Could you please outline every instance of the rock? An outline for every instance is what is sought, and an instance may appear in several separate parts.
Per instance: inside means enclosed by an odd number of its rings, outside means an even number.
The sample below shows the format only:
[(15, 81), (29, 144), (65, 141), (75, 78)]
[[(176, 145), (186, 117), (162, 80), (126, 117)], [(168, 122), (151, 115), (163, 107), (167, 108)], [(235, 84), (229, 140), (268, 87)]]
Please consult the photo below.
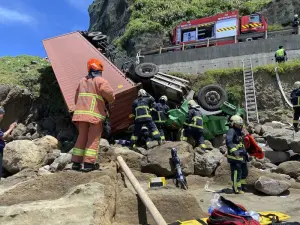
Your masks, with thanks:
[(207, 150), (212, 150), (213, 148), (213, 146), (211, 142), (207, 140), (204, 141), (204, 142), (207, 148)]
[(275, 164), (269, 163), (265, 163), (265, 165), (267, 168), (274, 169), (274, 170), (278, 168), (277, 167)]
[(219, 164), (220, 161), (223, 157), (222, 153), (217, 149), (212, 150), (202, 155), (195, 153), (194, 166), (195, 167), (194, 174), (202, 176), (207, 176), (209, 177), (213, 175), (215, 171), (215, 170)]
[(61, 151), (57, 149), (53, 149), (55, 150), (50, 151), (46, 156), (44, 160), (44, 163), (45, 165), (49, 165), (53, 163), (55, 159), (59, 157), (61, 153)]
[(132, 150), (138, 153), (143, 155), (147, 155), (147, 150), (141, 147), (138, 147)]
[(50, 166), (50, 170), (51, 172), (55, 172), (61, 170), (63, 170), (66, 166), (67, 164), (71, 163), (72, 155), (68, 153), (61, 153), (59, 157), (55, 159), (53, 163)]
[(33, 140), (37, 140), (36, 139), (40, 138), (40, 134), (37, 132), (35, 133), (31, 136), (32, 141)]
[(19, 123), (12, 132), (11, 134), (13, 138), (14, 139), (19, 138), (17, 137), (24, 136), (27, 132), (27, 128), (24, 124), (20, 123)]
[(292, 178), (296, 178), (300, 176), (300, 162), (296, 161), (289, 161), (287, 162), (281, 163), (275, 171), (276, 173), (280, 173), (288, 175), (292, 177)]
[(274, 164), (276, 164), (288, 161), (290, 160), (290, 154), (286, 152), (267, 151), (264, 152), (266, 158), (267, 158)]
[(220, 135), (216, 136), (214, 139), (213, 137), (212, 143), (213, 147), (218, 148), (225, 145), (226, 135)]
[(51, 136), (48, 135), (44, 137), (33, 141), (33, 143), (37, 145), (40, 148), (44, 149), (44, 151), (49, 152), (54, 149), (59, 149), (59, 143), (57, 139)]
[[(201, 218), (205, 216), (196, 199), (193, 195), (183, 190), (177, 188), (169, 187), (165, 187), (157, 189), (149, 189), (146, 191), (151, 199), (158, 210), (163, 216), (166, 221), (174, 222), (177, 220), (185, 221), (187, 220), (191, 220), (191, 218)], [(127, 224), (155, 224), (155, 222), (150, 214), (146, 210), (141, 202), (137, 197), (135, 193), (126, 188), (122, 188), (118, 193), (116, 210), (115, 221), (116, 222)]]
[(273, 127), (265, 125), (262, 125), (261, 130), (261, 134), (263, 135), (268, 132), (272, 132), (274, 130)]
[(109, 142), (105, 139), (101, 138), (100, 141), (100, 142), (99, 146), (102, 147), (100, 146), (106, 147), (110, 147), (110, 146)]
[(254, 128), (254, 132), (259, 135), (262, 135), (262, 131), (261, 133), (262, 129), (262, 125), (258, 124), (260, 125), (256, 125)]
[[(47, 200), (8, 206), (0, 206), (0, 224), (21, 224), (26, 225), (49, 224), (55, 225), (64, 224), (89, 224), (110, 225), (113, 218), (115, 203), (114, 204), (115, 193), (114, 188), (108, 176), (107, 175), (106, 183), (93, 182), (79, 185), (71, 189), (61, 198), (54, 200)], [(73, 216), (68, 216), (71, 212)]]
[(185, 142), (170, 142), (163, 145), (157, 147), (148, 151), (147, 152), (147, 156), (144, 157), (142, 161), (142, 172), (150, 173), (154, 173), (158, 176), (169, 176), (173, 175), (173, 170), (171, 166), (171, 160), (170, 162), (171, 154), (171, 149), (176, 147), (178, 156), (181, 161), (181, 166), (183, 173), (187, 175), (194, 173), (194, 163), (193, 161), (194, 157), (194, 153), (193, 149), (191, 145)]
[(268, 195), (274, 196), (279, 195), (284, 192), (288, 190), (291, 186), (292, 185), (285, 181), (283, 181), (275, 180), (267, 177), (261, 176), (255, 183), (255, 188), (260, 191)]
[(41, 148), (33, 142), (32, 141), (24, 140), (19, 140), (8, 143), (5, 148), (5, 152), (3, 160), (3, 167), (9, 172), (14, 174), (26, 168), (34, 168), (38, 166), (42, 166), (44, 161), (44, 159), (47, 154), (47, 149), (43, 148)]
[(296, 153), (300, 153), (300, 133), (298, 132), (297, 132), (294, 137), (295, 138), (291, 141), (290, 145), (291, 149), (292, 150)]
[(195, 152), (201, 155), (205, 154), (207, 152), (200, 147), (198, 147), (194, 149)]
[(260, 169), (264, 169), (263, 163), (257, 161), (253, 161), (255, 162), (252, 162), (252, 165), (256, 168)]
[(39, 167), (38, 174), (40, 176), (53, 174), (48, 170), (50, 170), (50, 166), (48, 165), (40, 168)]
[(27, 125), (27, 132), (31, 132), (29, 133), (33, 135), (36, 131), (37, 133), (38, 125), (34, 122), (33, 122)]
[(222, 146), (220, 147), (219, 148), (220, 152), (223, 154), (227, 153), (227, 147), (226, 146)]
[(265, 134), (266, 139), (268, 144), (273, 150), (278, 151), (287, 151), (291, 149), (290, 145), (293, 140), (293, 131), (284, 129), (274, 129), (274, 130)]
[(260, 138), (255, 138), (256, 140), (256, 142), (264, 144), (266, 143), (266, 140), (264, 138), (258, 137)]
[(159, 146), (159, 145), (158, 141), (150, 141), (147, 147), (149, 148), (147, 149), (152, 149), (157, 146)]

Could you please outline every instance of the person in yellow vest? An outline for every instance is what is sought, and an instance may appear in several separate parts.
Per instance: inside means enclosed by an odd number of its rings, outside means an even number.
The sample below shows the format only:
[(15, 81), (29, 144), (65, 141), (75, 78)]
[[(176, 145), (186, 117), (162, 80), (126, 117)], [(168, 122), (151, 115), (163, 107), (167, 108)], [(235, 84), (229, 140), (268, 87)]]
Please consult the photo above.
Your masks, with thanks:
[(287, 57), (286, 51), (284, 50), (283, 46), (279, 46), (279, 48), (275, 53), (275, 61), (279, 63), (284, 62), (286, 61)]

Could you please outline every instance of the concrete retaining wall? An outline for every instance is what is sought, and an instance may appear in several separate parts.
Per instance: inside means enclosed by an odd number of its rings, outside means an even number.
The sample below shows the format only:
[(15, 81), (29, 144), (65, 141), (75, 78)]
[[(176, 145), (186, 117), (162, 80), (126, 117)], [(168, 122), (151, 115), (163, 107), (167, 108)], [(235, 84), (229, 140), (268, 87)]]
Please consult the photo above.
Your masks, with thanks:
[(274, 55), (279, 45), (283, 45), (287, 52), (289, 59), (296, 58), (300, 58), (300, 36), (296, 35), (277, 37), (272, 39), (260, 40), (249, 42), (204, 48), (195, 49), (191, 49), (184, 51), (172, 52), (154, 55), (145, 56), (145, 62), (151, 62), (159, 65), (160, 71), (165, 72), (173, 71), (174, 72), (194, 73), (204, 72), (209, 69), (228, 68), (236, 68), (242, 66), (242, 60), (249, 57), (253, 59), (253, 65), (257, 66), (275, 63), (274, 62)]

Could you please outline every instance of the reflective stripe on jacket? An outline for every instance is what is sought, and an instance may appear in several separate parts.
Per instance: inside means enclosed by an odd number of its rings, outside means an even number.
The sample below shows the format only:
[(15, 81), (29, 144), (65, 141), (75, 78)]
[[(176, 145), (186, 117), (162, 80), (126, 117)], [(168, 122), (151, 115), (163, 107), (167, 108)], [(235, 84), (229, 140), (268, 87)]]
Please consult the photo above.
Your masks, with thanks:
[(184, 124), (185, 125), (191, 127), (198, 128), (199, 130), (203, 130), (203, 123), (202, 114), (200, 110), (200, 107), (197, 107), (189, 109), (188, 116)]
[(97, 77), (93, 78), (83, 78), (80, 82), (76, 92), (75, 101), (76, 106), (75, 107), (74, 115), (72, 120), (75, 121), (87, 122), (95, 124), (99, 123), (100, 121), (104, 121), (107, 115), (105, 105), (105, 101), (109, 103), (113, 102), (115, 98), (114, 93), (113, 95), (113, 90), (107, 81), (101, 77)]
[(169, 108), (166, 104), (158, 103), (154, 103), (152, 110), (151, 108), (151, 113), (153, 121), (156, 123), (165, 123), (167, 118), (167, 114), (169, 110)]
[(244, 137), (242, 131), (238, 130), (239, 129), (230, 128), (226, 136), (226, 144), (228, 151), (227, 157), (229, 162), (234, 162), (238, 161), (241, 162), (245, 162), (245, 157), (247, 154), (244, 144)]
[(297, 90), (293, 90), (291, 93), (290, 99), (292, 104), (293, 104), (293, 107), (300, 107), (300, 89), (296, 89)]
[(152, 105), (154, 101), (155, 100), (151, 97), (140, 97), (133, 102), (132, 108), (132, 112), (135, 116), (135, 122), (140, 122), (151, 121), (152, 119), (150, 112), (150, 108)]

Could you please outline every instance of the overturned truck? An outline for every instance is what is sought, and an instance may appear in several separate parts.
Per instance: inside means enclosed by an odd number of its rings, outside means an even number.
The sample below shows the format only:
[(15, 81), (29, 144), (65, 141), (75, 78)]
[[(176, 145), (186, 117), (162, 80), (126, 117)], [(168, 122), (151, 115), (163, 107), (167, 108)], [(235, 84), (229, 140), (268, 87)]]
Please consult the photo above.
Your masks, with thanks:
[(42, 41), (53, 69), (67, 106), (71, 113), (74, 109), (75, 91), (81, 78), (86, 75), (86, 62), (91, 58), (98, 58), (103, 62), (104, 66), (103, 77), (111, 84), (117, 100), (109, 106), (110, 110), (110, 118), (112, 134), (117, 134), (121, 132), (130, 130), (134, 120), (130, 118), (132, 102), (137, 98), (137, 92), (142, 87), (157, 99), (162, 95), (166, 95), (169, 100), (172, 110), (170, 110), (167, 126), (170, 131), (177, 131), (181, 129), (188, 112), (187, 101), (191, 99), (195, 99), (201, 107), (203, 115), (205, 134), (207, 140), (213, 139), (215, 136), (223, 134), (228, 130), (227, 123), (228, 116), (235, 114), (244, 115), (244, 111), (227, 102), (227, 94), (222, 88), (214, 84), (206, 86), (200, 89), (196, 96), (191, 89), (187, 80), (159, 72), (157, 65), (150, 63), (141, 63), (143, 57), (138, 54), (135, 61), (123, 53), (107, 41), (107, 36), (97, 32), (81, 32), (77, 31), (48, 39)]

